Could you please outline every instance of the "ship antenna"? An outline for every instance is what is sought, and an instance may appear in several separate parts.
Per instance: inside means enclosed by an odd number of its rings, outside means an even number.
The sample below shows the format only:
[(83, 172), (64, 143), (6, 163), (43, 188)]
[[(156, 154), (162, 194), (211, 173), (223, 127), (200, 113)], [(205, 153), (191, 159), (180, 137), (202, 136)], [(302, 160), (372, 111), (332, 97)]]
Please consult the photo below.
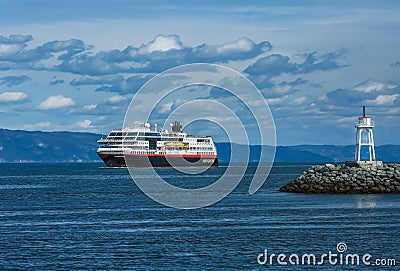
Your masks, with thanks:
[(367, 107), (363, 106), (363, 117), (366, 117), (366, 108)]

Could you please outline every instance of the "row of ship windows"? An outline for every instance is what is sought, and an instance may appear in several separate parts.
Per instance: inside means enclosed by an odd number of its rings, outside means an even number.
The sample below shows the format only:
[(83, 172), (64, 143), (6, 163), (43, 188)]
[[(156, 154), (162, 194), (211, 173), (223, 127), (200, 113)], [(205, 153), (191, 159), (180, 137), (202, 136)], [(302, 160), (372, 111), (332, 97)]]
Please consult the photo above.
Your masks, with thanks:
[[(115, 140), (109, 140), (106, 142), (113, 143), (124, 143), (129, 144), (127, 143), (134, 145), (147, 145), (148, 143), (148, 141), (144, 141), (128, 140), (121, 141)], [(212, 145), (209, 143), (200, 143), (202, 144), (197, 144), (200, 145)], [(173, 141), (171, 142), (175, 142), (177, 141)], [(195, 148), (197, 147), (192, 147)]]
[[(144, 137), (139, 135), (138, 137), (134, 136), (130, 137), (130, 136), (125, 137), (121, 136), (111, 136), (111, 135), (106, 138), (109, 140), (126, 140), (124, 141), (134, 140), (143, 141), (151, 139), (159, 141), (183, 141), (184, 138), (182, 137), (156, 137), (152, 138)], [(210, 139), (208, 138), (197, 138), (199, 139), (186, 138), (188, 142), (206, 143), (210, 143)]]
[(154, 132), (139, 132), (139, 135), (138, 132), (123, 132), (125, 133), (119, 132), (113, 132), (109, 134), (109, 137), (122, 137), (129, 136), (134, 137), (138, 135), (141, 136), (160, 136), (160, 133)]
[(189, 150), (211, 150), (212, 152), (213, 148), (211, 147), (206, 147), (208, 148), (204, 147), (189, 147)]
[[(161, 137), (161, 134), (157, 132), (113, 132), (108, 135), (108, 138), (113, 138), (117, 139), (125, 137), (137, 137), (135, 136), (144, 137), (142, 136), (147, 137), (167, 138), (165, 137)], [(186, 137), (188, 141), (206, 142), (210, 142), (210, 139), (208, 138), (200, 138), (192, 137), (188, 136), (190, 137)], [(182, 137), (179, 137), (179, 139), (180, 141)]]
[(110, 136), (106, 138), (109, 140), (122, 141), (146, 141), (150, 140), (163, 141), (183, 141), (183, 137), (175, 138), (168, 137), (170, 138), (164, 137), (160, 138), (160, 137), (153, 138), (139, 137), (114, 137)]
[[(210, 152), (196, 152), (197, 155), (213, 155), (216, 153)], [(144, 151), (132, 151), (131, 154), (148, 154), (148, 152)], [(157, 154), (167, 154), (164, 152), (160, 152)]]
[[(133, 145), (122, 146), (116, 145), (118, 146), (112, 145), (105, 145), (100, 147), (105, 147), (105, 148), (109, 147), (114, 148), (122, 148), (129, 147), (141, 150), (145, 150), (148, 149), (148, 146), (131, 146)], [(213, 151), (213, 148), (209, 147), (208, 148), (200, 147), (190, 147), (189, 150), (196, 151)], [(170, 150), (174, 150), (178, 148), (170, 147), (172, 148), (167, 148)], [(180, 147), (179, 146), (178, 150), (182, 150), (184, 148)]]

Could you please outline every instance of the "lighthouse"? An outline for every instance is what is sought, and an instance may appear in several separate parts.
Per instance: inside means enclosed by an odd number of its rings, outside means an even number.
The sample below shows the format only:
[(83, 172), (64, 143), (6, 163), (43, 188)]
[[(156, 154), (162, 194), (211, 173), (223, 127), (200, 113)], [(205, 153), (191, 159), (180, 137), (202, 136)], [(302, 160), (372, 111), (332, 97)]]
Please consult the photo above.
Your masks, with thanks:
[[(363, 106), (363, 116), (359, 117), (358, 121), (356, 125), (357, 132), (356, 133), (356, 142), (355, 161), (360, 162), (371, 162), (376, 161), (373, 135), (372, 128), (374, 127), (374, 123), (370, 117), (366, 116), (365, 106)], [(369, 159), (363, 159), (361, 152), (367, 148), (369, 156)]]

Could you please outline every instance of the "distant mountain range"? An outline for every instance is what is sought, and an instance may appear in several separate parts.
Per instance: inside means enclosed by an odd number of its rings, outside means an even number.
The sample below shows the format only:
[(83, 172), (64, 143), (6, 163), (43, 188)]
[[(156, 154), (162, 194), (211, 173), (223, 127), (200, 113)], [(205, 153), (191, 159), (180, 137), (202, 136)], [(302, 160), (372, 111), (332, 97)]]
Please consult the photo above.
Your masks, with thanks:
[[(0, 129), (0, 162), (101, 162), (96, 153), (97, 145), (97, 140), (102, 136), (98, 134), (71, 132), (51, 132), (29, 131)], [(297, 145), (295, 146), (277, 146), (275, 160), (277, 162), (337, 162), (353, 160), (355, 145)], [(383, 145), (376, 147), (377, 159), (387, 162), (400, 162), (400, 145)], [(216, 143), (219, 159), (222, 163), (230, 160), (230, 143)], [(250, 146), (250, 161), (258, 161), (261, 150), (261, 145)], [(239, 151), (243, 148), (243, 153), (245, 153), (247, 146), (243, 145), (236, 145)], [(243, 157), (233, 157), (232, 161), (242, 162)], [(271, 147), (265, 146), (264, 151), (269, 152)]]
[(63, 132), (50, 132), (30, 131), (14, 130), (0, 129), (0, 162), (87, 162), (100, 161), (96, 153), (97, 145), (97, 141), (100, 137), (100, 135), (89, 133)]

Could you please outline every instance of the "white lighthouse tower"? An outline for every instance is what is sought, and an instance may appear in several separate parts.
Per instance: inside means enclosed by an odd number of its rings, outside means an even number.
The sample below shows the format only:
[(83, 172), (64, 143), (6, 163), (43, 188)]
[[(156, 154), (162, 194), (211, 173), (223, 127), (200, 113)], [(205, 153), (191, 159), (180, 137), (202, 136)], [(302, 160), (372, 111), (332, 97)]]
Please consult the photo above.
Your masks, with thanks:
[[(363, 105), (363, 116), (359, 117), (358, 122), (356, 125), (357, 130), (356, 137), (356, 144), (355, 161), (360, 162), (373, 163), (371, 162), (376, 161), (373, 135), (372, 128), (375, 126), (371, 118), (366, 116), (365, 107)], [(361, 153), (364, 145), (368, 150), (369, 156), (369, 160), (362, 160)]]

